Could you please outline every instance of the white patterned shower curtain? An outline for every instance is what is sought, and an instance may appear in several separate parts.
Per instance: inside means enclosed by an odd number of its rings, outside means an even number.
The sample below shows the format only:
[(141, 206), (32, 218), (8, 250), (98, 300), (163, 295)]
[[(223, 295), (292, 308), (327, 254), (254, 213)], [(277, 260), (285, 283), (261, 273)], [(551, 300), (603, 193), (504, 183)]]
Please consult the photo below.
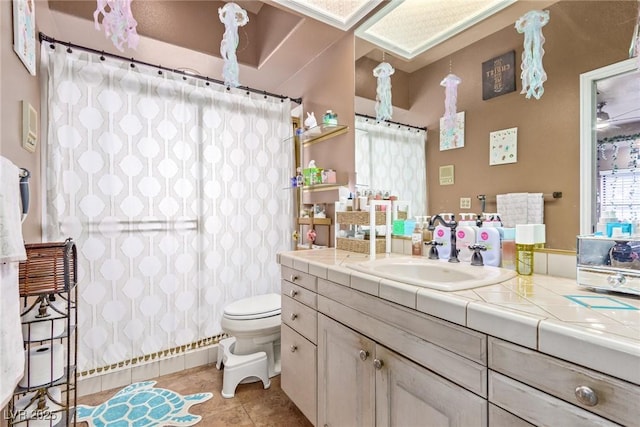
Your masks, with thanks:
[(289, 102), (241, 92), (196, 79), (131, 64), (78, 50), (68, 53), (62, 44), (53, 49), (43, 42), (41, 54), (46, 90), (43, 100), (47, 138), (43, 147), (44, 183), (46, 187), (44, 223), (46, 241), (58, 241), (71, 236), (78, 246), (79, 301), (78, 306), (78, 371), (84, 371), (185, 345), (222, 333), (220, 322), (224, 305), (241, 297), (280, 291), (276, 251), (289, 249), (292, 224), (292, 193), (282, 190), (293, 167), (293, 149), (284, 142), (291, 134)]
[(356, 131), (355, 144), (356, 148), (355, 167), (357, 174), (357, 183), (371, 189), (382, 190), (389, 190), (393, 195), (397, 195), (400, 200), (410, 201), (412, 215), (426, 215), (426, 202), (427, 198), (426, 181), (426, 158), (425, 153), (426, 131), (417, 129), (380, 122), (360, 116), (355, 116), (355, 123)]

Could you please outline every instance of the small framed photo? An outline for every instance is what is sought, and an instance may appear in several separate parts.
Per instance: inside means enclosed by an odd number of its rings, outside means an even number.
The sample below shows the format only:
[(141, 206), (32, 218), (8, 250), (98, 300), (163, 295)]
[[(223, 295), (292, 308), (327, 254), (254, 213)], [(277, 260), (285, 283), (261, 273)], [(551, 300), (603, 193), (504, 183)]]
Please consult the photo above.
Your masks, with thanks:
[(31, 75), (36, 76), (36, 50), (35, 27), (35, 5), (34, 0), (13, 0), (13, 44), (14, 50), (21, 60)]

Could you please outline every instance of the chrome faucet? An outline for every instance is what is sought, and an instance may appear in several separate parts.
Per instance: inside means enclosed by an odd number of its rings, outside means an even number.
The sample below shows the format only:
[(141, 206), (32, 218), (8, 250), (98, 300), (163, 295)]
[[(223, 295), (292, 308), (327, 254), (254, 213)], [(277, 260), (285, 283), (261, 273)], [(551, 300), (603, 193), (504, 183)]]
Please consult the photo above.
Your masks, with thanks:
[(451, 220), (447, 221), (442, 218), (441, 214), (437, 214), (439, 215), (432, 216), (429, 221), (428, 228), (430, 231), (434, 231), (437, 222), (446, 227), (450, 229), (450, 239), (451, 247), (450, 256), (447, 262), (455, 263), (459, 263), (458, 255), (458, 251), (456, 245), (456, 228), (458, 223), (455, 219), (455, 215), (451, 215)]

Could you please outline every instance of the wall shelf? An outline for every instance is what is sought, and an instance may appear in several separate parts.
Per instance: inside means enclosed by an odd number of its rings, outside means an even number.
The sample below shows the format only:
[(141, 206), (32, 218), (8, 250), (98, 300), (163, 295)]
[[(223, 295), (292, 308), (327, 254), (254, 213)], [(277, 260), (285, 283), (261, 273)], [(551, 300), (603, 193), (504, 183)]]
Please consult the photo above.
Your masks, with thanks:
[(341, 187), (346, 186), (347, 186), (347, 184), (335, 183), (326, 183), (324, 184), (318, 184), (307, 186), (302, 187), (304, 192), (312, 192), (325, 191), (336, 190)]
[(346, 133), (349, 131), (349, 127), (345, 125), (329, 125), (321, 124), (303, 132), (300, 136), (300, 140), (303, 146), (306, 147)]

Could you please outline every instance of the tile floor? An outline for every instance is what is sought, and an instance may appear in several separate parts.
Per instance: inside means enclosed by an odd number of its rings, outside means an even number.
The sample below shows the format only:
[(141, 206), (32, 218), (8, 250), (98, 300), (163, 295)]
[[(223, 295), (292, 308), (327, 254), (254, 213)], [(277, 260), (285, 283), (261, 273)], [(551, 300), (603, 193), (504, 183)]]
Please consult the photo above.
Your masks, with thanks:
[[(222, 386), (222, 371), (217, 370), (214, 365), (206, 365), (156, 378), (157, 383), (155, 387), (166, 388), (185, 395), (201, 392), (211, 392), (215, 395), (206, 402), (190, 407), (190, 413), (203, 416), (197, 427), (242, 426), (270, 427), (308, 427), (312, 425), (289, 399), (280, 387), (280, 375), (271, 379), (270, 389), (264, 390), (261, 382), (239, 385), (234, 398), (228, 399), (222, 398), (220, 394)], [(97, 405), (107, 400), (115, 394), (120, 388), (85, 396), (78, 399), (78, 404)], [(88, 424), (84, 422), (77, 425), (84, 427)]]

